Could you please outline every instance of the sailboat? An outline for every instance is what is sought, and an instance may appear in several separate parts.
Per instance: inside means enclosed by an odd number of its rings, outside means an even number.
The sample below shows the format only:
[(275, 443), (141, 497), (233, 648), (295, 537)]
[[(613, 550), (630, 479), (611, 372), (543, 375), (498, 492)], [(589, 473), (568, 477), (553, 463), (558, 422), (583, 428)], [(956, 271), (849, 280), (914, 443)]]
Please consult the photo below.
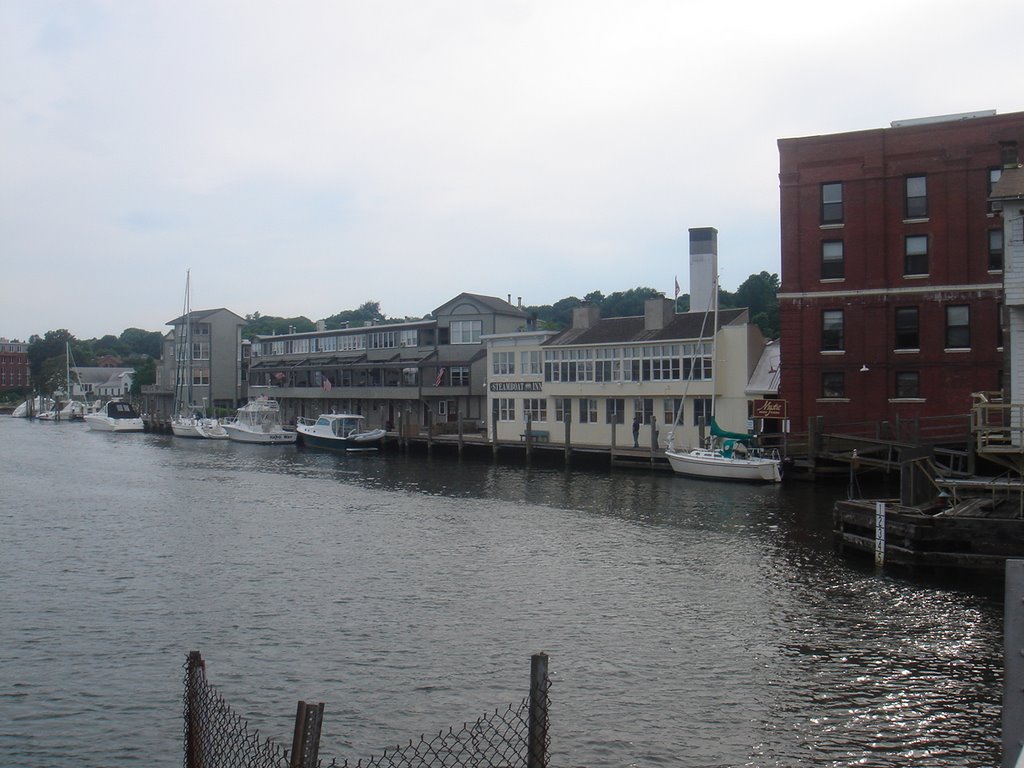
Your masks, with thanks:
[(72, 357), (69, 340), (66, 344), (66, 366), (65, 389), (66, 402), (61, 408), (59, 400), (54, 400), (51, 409), (41, 412), (36, 417), (41, 420), (60, 421), (83, 420), (88, 410), (86, 403), (80, 400), (75, 400), (73, 395), (72, 374)]
[[(715, 356), (718, 331), (718, 281), (716, 276), (712, 289), (713, 319), (711, 331), (712, 389), (710, 435), (708, 446), (688, 449), (676, 449), (674, 445), (674, 431), (680, 420), (686, 400), (685, 392), (668, 438), (665, 455), (675, 473), (686, 476), (707, 479), (755, 482), (780, 482), (782, 478), (781, 459), (776, 455), (766, 456), (753, 446), (753, 436), (743, 433), (730, 432), (719, 427), (715, 419), (715, 407), (718, 379), (718, 364)], [(704, 342), (704, 326), (712, 309), (710, 305), (705, 312), (699, 343)], [(694, 366), (687, 381), (687, 388), (693, 377)]]
[(177, 366), (175, 388), (175, 396), (171, 423), (172, 433), (179, 437), (206, 439), (228, 439), (229, 435), (217, 419), (206, 417), (205, 413), (193, 404), (192, 347), (190, 294), (190, 271), (187, 271), (183, 312), (184, 331), (177, 340), (176, 351)]

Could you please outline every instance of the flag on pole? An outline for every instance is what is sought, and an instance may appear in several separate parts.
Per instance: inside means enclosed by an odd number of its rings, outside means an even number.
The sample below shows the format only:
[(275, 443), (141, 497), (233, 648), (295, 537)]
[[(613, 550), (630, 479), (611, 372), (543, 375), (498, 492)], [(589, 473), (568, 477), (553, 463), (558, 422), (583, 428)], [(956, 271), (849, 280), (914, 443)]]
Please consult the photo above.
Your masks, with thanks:
[(678, 282), (678, 278), (676, 276), (674, 287), (674, 298), (678, 299), (680, 292), (680, 286)]
[(444, 375), (446, 371), (446, 367), (439, 368), (437, 376), (435, 380), (434, 386), (439, 388), (442, 384), (444, 379)]

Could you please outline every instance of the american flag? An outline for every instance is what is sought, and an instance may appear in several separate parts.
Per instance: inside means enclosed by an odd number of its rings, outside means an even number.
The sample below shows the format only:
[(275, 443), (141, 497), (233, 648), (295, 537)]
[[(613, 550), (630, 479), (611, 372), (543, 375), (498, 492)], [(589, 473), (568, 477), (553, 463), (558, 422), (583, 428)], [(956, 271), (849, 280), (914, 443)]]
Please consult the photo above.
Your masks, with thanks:
[(445, 367), (440, 367), (434, 384), (435, 387), (440, 387), (443, 382), (446, 369)]
[(678, 282), (678, 278), (676, 276), (675, 280), (675, 284), (674, 289), (675, 297), (677, 300), (680, 294), (680, 286)]

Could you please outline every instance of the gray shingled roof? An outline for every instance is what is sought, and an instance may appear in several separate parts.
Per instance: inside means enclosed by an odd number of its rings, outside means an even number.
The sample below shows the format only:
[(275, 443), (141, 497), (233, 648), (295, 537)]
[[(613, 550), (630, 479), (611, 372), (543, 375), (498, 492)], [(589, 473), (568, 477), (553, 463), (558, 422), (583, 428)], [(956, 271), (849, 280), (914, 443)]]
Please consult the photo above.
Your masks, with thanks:
[(1015, 168), (1004, 169), (999, 180), (993, 187), (990, 198), (994, 200), (999, 199), (1020, 199), (1024, 198), (1024, 168), (1018, 166)]
[[(655, 341), (686, 340), (710, 338), (712, 319), (703, 312), (692, 312), (676, 315), (663, 329), (645, 330), (645, 318), (641, 316), (635, 317), (601, 319), (594, 326), (584, 329), (568, 328), (545, 342), (543, 346), (638, 343)], [(729, 309), (718, 312), (719, 328), (739, 322), (747, 313), (747, 309)]]

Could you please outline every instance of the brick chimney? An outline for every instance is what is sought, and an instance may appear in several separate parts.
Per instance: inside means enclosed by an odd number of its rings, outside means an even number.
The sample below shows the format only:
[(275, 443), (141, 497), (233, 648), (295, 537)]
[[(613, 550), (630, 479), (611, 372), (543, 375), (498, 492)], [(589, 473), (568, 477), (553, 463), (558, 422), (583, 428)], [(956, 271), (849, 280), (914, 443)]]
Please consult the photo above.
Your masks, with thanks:
[(577, 329), (588, 329), (596, 325), (600, 318), (600, 309), (597, 305), (586, 303), (573, 309), (572, 322), (572, 328)]

